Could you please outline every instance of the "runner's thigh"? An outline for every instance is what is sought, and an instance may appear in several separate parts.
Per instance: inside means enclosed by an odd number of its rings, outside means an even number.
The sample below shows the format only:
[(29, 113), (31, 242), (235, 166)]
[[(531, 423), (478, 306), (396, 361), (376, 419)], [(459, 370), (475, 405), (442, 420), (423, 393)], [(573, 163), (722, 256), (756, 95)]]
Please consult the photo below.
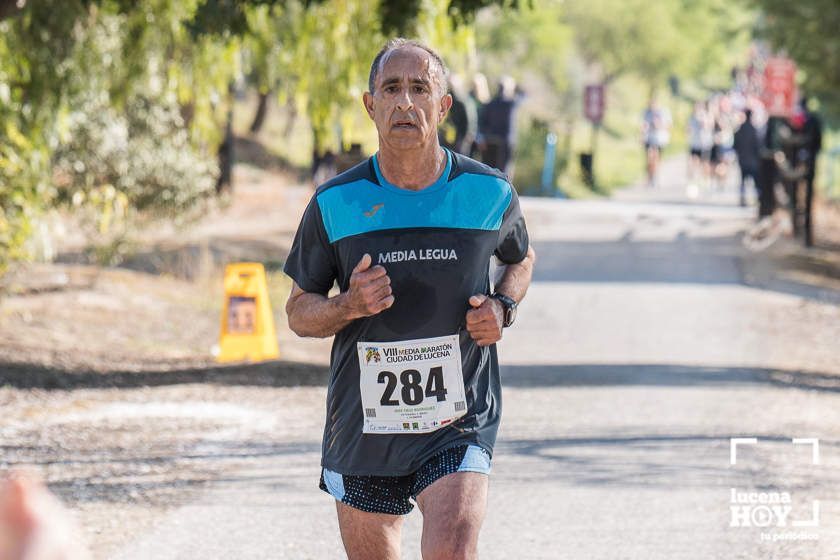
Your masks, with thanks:
[(464, 560), (477, 558), (477, 547), (479, 532), (485, 516), (489, 476), (474, 472), (457, 472), (440, 478), (425, 489), (417, 497), (417, 503), (423, 515), (423, 527), (421, 547), (424, 560)]
[(401, 529), (404, 516), (379, 513), (364, 512), (340, 502), (336, 501), (339, 526), (342, 539), (349, 560), (400, 560)]

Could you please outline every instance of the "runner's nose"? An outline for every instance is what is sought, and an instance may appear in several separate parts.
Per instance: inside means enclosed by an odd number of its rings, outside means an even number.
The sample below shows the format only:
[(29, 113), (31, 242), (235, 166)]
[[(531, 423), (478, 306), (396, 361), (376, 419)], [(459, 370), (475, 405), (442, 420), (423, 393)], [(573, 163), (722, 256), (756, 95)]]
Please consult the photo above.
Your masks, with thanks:
[(396, 101), (397, 105), (397, 109), (402, 112), (407, 112), (413, 108), (413, 103), (410, 95), (407, 90), (403, 90), (403, 92), (398, 96)]

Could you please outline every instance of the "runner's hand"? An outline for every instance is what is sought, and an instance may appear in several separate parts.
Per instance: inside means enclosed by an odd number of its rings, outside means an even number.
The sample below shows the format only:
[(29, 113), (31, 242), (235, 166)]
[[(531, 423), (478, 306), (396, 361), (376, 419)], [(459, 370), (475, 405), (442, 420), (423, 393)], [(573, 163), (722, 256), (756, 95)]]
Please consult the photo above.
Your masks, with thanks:
[(392, 306), (395, 300), (391, 289), (390, 280), (383, 266), (379, 265), (371, 267), (372, 259), (366, 252), (351, 273), (349, 289), (346, 293), (346, 305), (352, 319), (374, 315), (379, 313)]
[(500, 301), (482, 294), (476, 294), (469, 299), (469, 304), (473, 307), (466, 314), (466, 327), (471, 336), (479, 346), (488, 346), (502, 339), (502, 333), (504, 317), (504, 310)]
[(83, 542), (82, 532), (71, 515), (55, 496), (51, 494), (43, 483), (31, 474), (15, 473), (12, 477), (0, 481), (0, 559), (9, 560), (89, 560), (90, 556)]

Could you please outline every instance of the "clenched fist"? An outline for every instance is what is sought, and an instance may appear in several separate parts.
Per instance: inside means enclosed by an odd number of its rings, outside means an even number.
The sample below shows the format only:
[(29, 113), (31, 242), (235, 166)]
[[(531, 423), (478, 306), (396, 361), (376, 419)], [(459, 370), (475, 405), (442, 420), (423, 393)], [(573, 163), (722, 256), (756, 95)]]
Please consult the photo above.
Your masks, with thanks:
[(488, 346), (502, 339), (502, 332), (504, 321), (504, 309), (500, 302), (483, 294), (470, 296), (469, 303), (472, 307), (466, 314), (466, 327), (471, 336), (479, 346)]
[(353, 319), (375, 315), (392, 306), (395, 300), (391, 290), (390, 281), (385, 269), (380, 265), (371, 267), (372, 259), (366, 252), (351, 273), (349, 288), (345, 297), (345, 304), (348, 310), (349, 317)]

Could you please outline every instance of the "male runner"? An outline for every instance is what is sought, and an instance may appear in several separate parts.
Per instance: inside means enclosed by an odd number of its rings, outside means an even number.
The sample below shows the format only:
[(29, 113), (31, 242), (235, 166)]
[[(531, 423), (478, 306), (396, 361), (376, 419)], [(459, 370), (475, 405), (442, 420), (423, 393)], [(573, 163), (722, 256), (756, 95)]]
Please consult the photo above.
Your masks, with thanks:
[[(490, 462), (501, 411), (499, 369), (495, 345), (511, 322), (530, 282), (534, 259), (516, 193), (501, 172), (439, 147), (437, 129), (453, 102), (446, 92), (446, 67), (436, 52), (415, 42), (395, 38), (374, 58), (363, 103), (379, 134), (378, 154), (318, 187), (304, 214), (284, 270), (295, 280), (287, 306), (289, 325), (299, 336), (334, 337), (322, 454), (321, 488), (335, 497), (341, 534), (349, 560), (399, 559), (402, 516), (412, 510), (412, 498), (423, 513), (422, 552), (424, 559), (476, 559), (478, 534), (485, 512)], [(487, 268), (493, 254), (507, 267), (491, 295)], [(334, 281), (341, 293), (327, 296)]]

